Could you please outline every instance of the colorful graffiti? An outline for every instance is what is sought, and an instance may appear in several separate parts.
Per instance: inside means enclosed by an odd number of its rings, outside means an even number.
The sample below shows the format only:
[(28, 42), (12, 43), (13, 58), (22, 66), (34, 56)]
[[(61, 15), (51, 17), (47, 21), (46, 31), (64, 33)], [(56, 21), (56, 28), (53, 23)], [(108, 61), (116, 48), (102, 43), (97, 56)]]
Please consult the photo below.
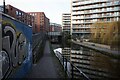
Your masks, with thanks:
[[(9, 77), (7, 76), (11, 74), (9, 73), (12, 73), (12, 71), (18, 69), (17, 67), (21, 67), (19, 66), (23, 65), (24, 61), (26, 61), (25, 63), (29, 63), (27, 62), (31, 63), (33, 61), (30, 61), (30, 58), (28, 62), (27, 58), (28, 60), (28, 57), (32, 57), (29, 55), (33, 53), (30, 52), (31, 45), (30, 47), (31, 43), (32, 35), (32, 29), (31, 29), (26, 25), (22, 23), (12, 19), (3, 15), (2, 16), (2, 52), (1, 50), (2, 56), (2, 73), (3, 77), (7, 77), (5, 76)], [(12, 75), (14, 75), (13, 73)]]

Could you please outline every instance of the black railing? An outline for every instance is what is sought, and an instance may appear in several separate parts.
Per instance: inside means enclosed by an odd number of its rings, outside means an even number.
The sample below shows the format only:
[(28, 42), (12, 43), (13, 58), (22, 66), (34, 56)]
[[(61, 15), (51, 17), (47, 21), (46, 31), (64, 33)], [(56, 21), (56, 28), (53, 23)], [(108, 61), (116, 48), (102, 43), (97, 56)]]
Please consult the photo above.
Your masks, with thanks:
[(68, 76), (68, 78), (72, 78), (73, 79), (78, 78), (82, 80), (91, 80), (83, 71), (82, 73), (82, 69), (81, 71), (76, 65), (73, 64), (75, 63), (73, 63), (60, 53), (59, 53), (57, 50), (55, 54), (63, 66), (65, 71)]

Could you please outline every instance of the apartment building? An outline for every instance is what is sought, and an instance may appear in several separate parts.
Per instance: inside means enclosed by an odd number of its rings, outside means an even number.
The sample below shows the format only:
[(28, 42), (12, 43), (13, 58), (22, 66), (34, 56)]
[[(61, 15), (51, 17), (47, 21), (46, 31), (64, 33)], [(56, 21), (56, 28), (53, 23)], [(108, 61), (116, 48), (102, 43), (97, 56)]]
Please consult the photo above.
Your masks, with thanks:
[[(118, 21), (120, 20), (120, 0), (71, 0), (71, 29), (72, 29), (71, 33), (74, 38), (80, 39), (82, 38), (89, 39), (91, 32), (92, 27), (93, 29), (93, 24), (95, 24), (97, 22), (102, 23)], [(72, 44), (71, 48), (72, 46), (70, 57), (71, 61), (86, 74), (89, 78), (94, 79), (99, 79), (103, 78), (107, 79), (116, 78), (116, 75), (118, 78), (118, 75), (112, 73), (118, 72), (112, 68), (109, 64), (114, 65), (114, 62), (107, 60), (102, 60), (107, 58), (106, 57), (105, 55), (100, 55), (99, 51), (98, 53), (92, 50), (90, 50), (86, 48), (81, 47), (78, 45), (76, 45)], [(75, 77), (78, 77), (79, 75), (79, 71), (78, 73), (75, 69), (74, 73)], [(107, 26), (101, 26), (103, 29)], [(106, 67), (102, 67), (102, 65), (106, 65)], [(111, 69), (109, 70), (108, 71), (108, 66)], [(107, 32), (107, 30), (103, 30), (106, 32)]]
[(92, 24), (93, 24), (97, 22), (107, 22), (118, 21), (120, 18), (120, 1), (118, 0), (71, 0), (71, 25), (72, 29), (71, 34), (76, 38), (80, 39), (82, 38), (89, 39), (90, 36), (89, 35), (91, 34), (90, 30), (92, 26)]
[(35, 33), (40, 32), (48, 32), (49, 31), (49, 27), (50, 23), (49, 22), (49, 18), (47, 18), (44, 12), (29, 12), (27, 13), (35, 17), (35, 24), (34, 31)]
[(34, 17), (19, 9), (11, 5), (6, 5), (6, 14), (7, 14), (22, 22), (30, 26), (34, 27), (35, 26), (34, 21)]
[(71, 27), (71, 14), (69, 13), (63, 13), (62, 16), (62, 31), (65, 32), (69, 33), (70, 35)]

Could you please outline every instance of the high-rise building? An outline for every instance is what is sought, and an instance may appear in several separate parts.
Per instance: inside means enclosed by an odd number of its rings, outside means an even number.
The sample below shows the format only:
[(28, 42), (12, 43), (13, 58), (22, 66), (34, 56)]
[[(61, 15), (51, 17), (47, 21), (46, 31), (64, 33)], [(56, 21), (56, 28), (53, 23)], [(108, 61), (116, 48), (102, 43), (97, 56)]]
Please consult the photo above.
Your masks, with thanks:
[(35, 33), (38, 32), (48, 32), (49, 30), (49, 24), (50, 26), (49, 20), (44, 13), (45, 12), (29, 12), (27, 13), (35, 17), (35, 27), (33, 29)]
[(70, 35), (71, 25), (71, 14), (69, 13), (63, 13), (62, 16), (62, 31), (65, 32), (69, 33)]
[[(74, 38), (80, 39), (82, 38), (87, 39), (85, 38), (89, 39), (92, 32), (91, 33), (91, 29), (93, 29), (93, 24), (98, 23), (104, 23), (118, 21), (120, 20), (120, 0), (71, 0), (71, 29), (72, 29), (71, 33)], [(110, 66), (109, 65), (109, 64), (114, 65), (115, 63), (115, 62), (107, 60), (105, 55), (100, 55), (99, 53), (101, 52), (95, 52), (97, 51), (86, 49), (88, 48), (81, 47), (78, 45), (76, 45), (72, 44), (71, 48), (72, 46), (70, 57), (71, 61), (80, 69), (90, 78), (93, 79), (99, 79), (104, 78), (109, 79), (118, 77), (118, 75), (114, 74), (118, 71), (114, 68)], [(74, 73), (76, 78), (77, 77), (79, 76), (79, 72), (75, 70)], [(100, 27), (104, 29), (106, 26), (101, 25), (103, 26)], [(102, 67), (102, 65), (106, 65), (106, 67)], [(111, 70), (108, 70), (108, 66), (109, 68)], [(107, 32), (107, 30), (102, 30), (105, 31)], [(95, 27), (94, 25), (95, 29), (97, 26)], [(108, 56), (107, 58), (109, 58)], [(109, 26), (108, 27), (109, 29)]]
[(90, 39), (89, 38), (90, 36), (89, 35), (91, 34), (90, 30), (92, 26), (92, 24), (94, 24), (96, 22), (107, 22), (118, 21), (120, 18), (120, 0), (70, 0), (72, 1), (71, 4), (71, 25), (72, 29), (71, 33), (74, 37), (79, 39), (84, 38)]

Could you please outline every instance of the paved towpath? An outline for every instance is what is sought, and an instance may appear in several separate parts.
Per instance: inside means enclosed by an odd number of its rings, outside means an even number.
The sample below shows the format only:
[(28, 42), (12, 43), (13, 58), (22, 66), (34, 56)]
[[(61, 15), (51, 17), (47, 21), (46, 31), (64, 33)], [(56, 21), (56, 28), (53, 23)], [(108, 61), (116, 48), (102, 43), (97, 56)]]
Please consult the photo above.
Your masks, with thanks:
[(59, 61), (58, 60), (55, 56), (54, 54), (50, 53), (51, 52), (50, 49), (49, 41), (46, 41), (45, 47), (44, 50), (44, 54), (42, 58), (41, 58), (37, 64), (33, 64), (33, 66), (31, 70), (26, 77), (29, 78), (64, 78), (65, 76), (65, 72), (64, 74), (63, 68)]

